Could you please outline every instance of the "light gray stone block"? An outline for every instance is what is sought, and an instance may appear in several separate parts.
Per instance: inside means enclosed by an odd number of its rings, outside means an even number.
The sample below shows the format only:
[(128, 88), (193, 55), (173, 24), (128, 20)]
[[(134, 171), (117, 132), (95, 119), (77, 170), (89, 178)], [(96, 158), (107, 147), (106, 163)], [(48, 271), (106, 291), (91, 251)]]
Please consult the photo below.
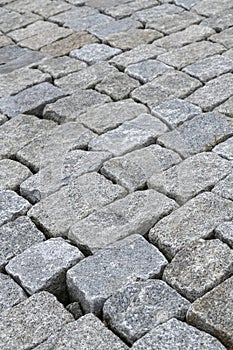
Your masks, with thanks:
[(60, 13), (55, 16), (50, 17), (49, 20), (53, 22), (60, 24), (58, 25), (63, 25), (70, 21), (76, 20), (80, 18), (83, 18), (88, 16), (97, 14), (99, 12), (96, 10), (88, 6), (83, 6), (79, 7), (79, 5), (77, 8), (73, 8), (67, 11), (64, 11)]
[(123, 3), (116, 6), (109, 7), (105, 9), (105, 13), (117, 19), (120, 19), (129, 16), (135, 12), (144, 9), (152, 7), (159, 4), (157, 0), (135, 0), (135, 1)]
[(0, 125), (4, 124), (8, 119), (7, 117), (2, 114), (0, 114)]
[(87, 67), (87, 63), (77, 60), (71, 58), (66, 56), (61, 56), (63, 57), (51, 58), (44, 60), (40, 65), (39, 63), (38, 69), (39, 69), (45, 73), (49, 73), (54, 79), (57, 79), (67, 75), (71, 73), (79, 71)]
[(148, 9), (144, 9), (133, 14), (132, 17), (133, 18), (142, 22), (143, 23), (152, 22), (162, 17), (163, 16), (170, 14), (180, 13), (184, 11), (183, 10), (181, 7), (176, 6), (172, 4), (163, 4), (159, 6), (155, 6)]
[(132, 242), (122, 241), (121, 245), (110, 247), (95, 254), (85, 259), (72, 268), (67, 273), (67, 284), (70, 296), (72, 300), (78, 300), (85, 312), (94, 312), (97, 316), (101, 314), (102, 308), (104, 303), (112, 294), (125, 285), (138, 279), (146, 280), (149, 278), (154, 278), (160, 276), (163, 268), (167, 263), (167, 261), (158, 249), (149, 244), (143, 237), (136, 236)]
[(2, 159), (4, 160), (0, 160), (0, 190), (17, 190), (20, 184), (25, 180), (32, 175), (31, 171), (23, 165), (22, 164), (12, 160), (8, 159)]
[(233, 221), (228, 221), (230, 222), (225, 222), (221, 224), (215, 229), (215, 233), (216, 237), (220, 239), (224, 242), (227, 243), (233, 250)]
[(26, 294), (23, 290), (11, 277), (4, 274), (0, 273), (0, 313), (7, 309), (12, 307), (23, 301), (27, 298)]
[(83, 30), (90, 31), (92, 27), (100, 25), (104, 26), (102, 25), (108, 26), (115, 22), (115, 21), (112, 17), (108, 16), (105, 15), (101, 13), (96, 13), (98, 14), (93, 14), (89, 16), (82, 17), (78, 17), (69, 21), (69, 19), (66, 23), (66, 26), (73, 29), (78, 31)]
[(21, 14), (15, 11), (9, 11), (8, 9), (1, 7), (0, 11), (1, 21), (0, 29), (3, 33), (7, 33), (10, 31), (16, 30), (16, 29), (27, 26), (27, 25), (36, 21), (41, 18), (35, 14), (27, 12), (28, 13)]
[(230, 117), (232, 117), (233, 115), (233, 96), (232, 96), (218, 107), (215, 110), (221, 113), (225, 114)]
[(105, 302), (103, 310), (103, 317), (112, 330), (122, 337), (123, 339), (131, 344), (153, 328), (158, 325), (165, 322), (173, 317), (183, 320), (185, 319), (186, 312), (190, 304), (187, 300), (182, 297), (174, 290), (161, 280), (150, 280), (129, 284), (118, 291)]
[(233, 206), (232, 201), (221, 198), (211, 193), (203, 193), (192, 199), (168, 216), (162, 219), (150, 230), (149, 237), (150, 242), (159, 247), (164, 254), (170, 258), (174, 257), (175, 254), (187, 244), (191, 243), (196, 240), (201, 238), (205, 239), (211, 237), (213, 230), (221, 223), (228, 220), (231, 220), (233, 215), (232, 210)]
[(83, 312), (82, 311), (79, 303), (78, 302), (74, 302), (66, 306), (66, 309), (74, 316), (75, 320), (76, 320), (83, 316)]
[(233, 48), (233, 42), (232, 38), (233, 34), (233, 28), (230, 28), (226, 29), (220, 33), (215, 34), (210, 37), (210, 40), (217, 43), (224, 45), (224, 47), (229, 48), (227, 49)]
[(220, 12), (213, 17), (208, 17), (201, 22), (200, 24), (204, 26), (208, 26), (213, 28), (218, 33), (232, 26), (233, 14), (233, 9), (231, 9), (226, 11)]
[(104, 44), (100, 44), (96, 43), (97, 44), (90, 44), (83, 47), (82, 48), (71, 51), (70, 56), (70, 57), (79, 59), (88, 63), (89, 64), (94, 64), (98, 62), (108, 60), (114, 56), (122, 52), (121, 51), (120, 49), (113, 48), (109, 46)]
[(93, 139), (89, 144), (89, 149), (94, 150), (102, 150), (108, 151), (112, 153), (116, 156), (122, 155), (126, 153), (150, 144), (155, 142), (157, 137), (167, 131), (167, 126), (157, 119), (148, 114), (143, 114), (130, 121), (124, 123), (116, 129), (108, 132)]
[(233, 161), (233, 137), (230, 138), (223, 142), (218, 145), (217, 145), (213, 148), (213, 152), (216, 153), (224, 158), (229, 159), (227, 160)]
[(218, 195), (227, 199), (233, 200), (233, 170), (229, 175), (216, 184), (212, 191), (214, 193)]
[(146, 234), (151, 227), (162, 217), (169, 214), (172, 210), (177, 208), (177, 204), (172, 200), (153, 190), (147, 190), (132, 193), (120, 200), (108, 205), (104, 208), (95, 212), (88, 217), (73, 225), (68, 233), (68, 237), (72, 240), (79, 246), (88, 251), (94, 252), (101, 248), (105, 247), (112, 243), (136, 233), (142, 235)]
[(175, 0), (175, 4), (179, 6), (181, 6), (188, 10), (189, 10), (196, 4), (202, 0)]
[(215, 16), (225, 11), (232, 9), (232, 4), (230, 0), (225, 0), (221, 1), (221, 3), (217, 0), (212, 0), (214, 1), (208, 0), (202, 0), (204, 1), (199, 1), (193, 8), (196, 12), (200, 14), (208, 17), (209, 16)]

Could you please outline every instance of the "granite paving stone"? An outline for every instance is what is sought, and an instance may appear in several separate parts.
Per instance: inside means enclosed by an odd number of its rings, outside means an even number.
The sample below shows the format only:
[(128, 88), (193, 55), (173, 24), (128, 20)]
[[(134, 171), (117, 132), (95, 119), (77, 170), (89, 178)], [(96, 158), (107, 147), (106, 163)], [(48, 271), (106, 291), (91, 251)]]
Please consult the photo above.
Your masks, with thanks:
[(194, 78), (182, 72), (176, 71), (171, 71), (164, 74), (154, 79), (148, 83), (136, 89), (132, 93), (132, 98), (145, 104), (152, 108), (160, 103), (176, 98), (184, 98), (201, 86), (201, 82)]
[(155, 350), (167, 350), (171, 349), (176, 350), (184, 349), (189, 350), (227, 350), (218, 340), (207, 333), (199, 330), (189, 325), (174, 318), (173, 318), (168, 321), (154, 328), (144, 336), (133, 344), (132, 349), (135, 350)]
[(124, 122), (122, 125), (115, 129), (99, 136), (93, 139), (89, 143), (88, 148), (91, 150), (99, 150), (112, 152), (111, 153), (116, 156), (119, 156), (142, 147), (147, 146), (155, 142), (158, 136), (164, 133), (168, 130), (166, 125), (156, 118), (148, 114), (141, 114), (136, 118), (132, 120)]
[(120, 53), (122, 53), (120, 49), (113, 48), (109, 46), (104, 44), (100, 44), (96, 43), (97, 44), (90, 44), (83, 47), (82, 48), (71, 51), (70, 56), (71, 57), (79, 59), (88, 63), (89, 64), (93, 64), (98, 62), (107, 60)]
[(158, 118), (166, 124), (172, 129), (174, 129), (178, 126), (182, 124), (182, 123), (191, 119), (197, 115), (201, 114), (202, 111), (201, 108), (184, 100), (180, 99), (176, 99), (172, 100), (162, 103), (157, 106), (154, 107), (151, 112), (154, 116)]
[(232, 319), (233, 299), (232, 294), (233, 276), (216, 287), (211, 291), (202, 297), (198, 299), (193, 303), (188, 311), (187, 318), (188, 322), (193, 325), (211, 334), (220, 339), (225, 346), (229, 349), (232, 349), (233, 345), (233, 336)]
[(2, 350), (11, 350), (15, 348), (25, 350), (32, 348), (44, 341), (55, 332), (60, 330), (62, 326), (74, 320), (72, 316), (57, 300), (54, 296), (47, 292), (41, 292), (32, 296), (26, 300), (11, 308), (4, 311), (0, 314), (0, 346)]
[(152, 280), (148, 281), (142, 281), (135, 283), (128, 284), (127, 286), (123, 287), (111, 296), (105, 303), (103, 309), (103, 317), (112, 330), (122, 337), (125, 340), (131, 344), (153, 328), (158, 325), (165, 322), (173, 317), (183, 320), (185, 319), (185, 315), (190, 304), (186, 299), (181, 296), (164, 282), (159, 280)]
[(89, 251), (94, 252), (130, 235), (138, 233), (137, 234), (145, 235), (154, 224), (162, 217), (167, 215), (179, 206), (174, 201), (163, 195), (153, 190), (148, 190), (144, 191), (138, 191), (130, 194), (124, 198), (114, 202), (99, 210), (73, 225), (68, 233), (68, 237), (80, 247)]
[(130, 16), (132, 14), (137, 11), (148, 8), (152, 7), (159, 4), (157, 0), (135, 0), (129, 2), (106, 8), (104, 11), (106, 14), (111, 16), (117, 19), (119, 19)]
[(228, 221), (230, 222), (225, 222), (221, 224), (215, 229), (215, 233), (216, 237), (220, 239), (224, 242), (228, 244), (232, 249), (233, 247), (233, 221)]
[(185, 10), (180, 7), (173, 4), (163, 4), (159, 6), (155, 6), (147, 9), (143, 9), (139, 11), (136, 11), (131, 17), (142, 22), (143, 23), (153, 22), (157, 19), (161, 18), (163, 16), (170, 14), (174, 14), (183, 12)]
[(70, 303), (70, 304), (66, 306), (66, 309), (72, 314), (75, 319), (76, 320), (83, 316), (83, 312), (82, 311), (79, 303), (77, 302), (74, 302)]
[(159, 137), (158, 139), (158, 143), (179, 153), (184, 157), (188, 157), (191, 155), (201, 152), (210, 150), (216, 146), (219, 143), (226, 140), (228, 138), (233, 135), (233, 122), (232, 118), (228, 118), (221, 114), (216, 112), (208, 112), (210, 113), (201, 114), (195, 117), (191, 120), (184, 123), (174, 130)]
[(19, 196), (16, 192), (9, 190), (1, 190), (0, 193), (0, 226), (8, 222), (13, 220), (22, 215), (25, 215), (30, 208), (31, 206), (29, 202), (22, 197)]
[(217, 0), (201, 0), (203, 1), (198, 1), (192, 9), (198, 13), (207, 17), (215, 16), (221, 13), (232, 9), (233, 7), (231, 0), (223, 0), (220, 2)]
[(125, 350), (129, 349), (124, 342), (120, 340), (117, 336), (106, 327), (104, 325), (97, 317), (90, 313), (82, 317), (78, 320), (74, 322), (71, 322), (66, 325), (62, 327), (62, 329), (50, 337), (43, 343), (35, 348), (35, 350), (64, 350), (68, 348), (71, 350), (76, 350), (77, 348), (80, 350), (94, 350), (103, 348), (106, 350)]
[(174, 1), (176, 5), (181, 6), (188, 10), (189, 10), (196, 4), (202, 0), (176, 0)]
[(201, 25), (207, 26), (211, 27), (217, 31), (215, 32), (220, 32), (232, 26), (233, 16), (233, 8), (230, 10), (228, 10), (224, 12), (220, 12), (220, 13), (212, 17), (208, 17), (201, 22)]
[(66, 153), (59, 160), (52, 162), (47, 166), (29, 178), (20, 185), (20, 193), (32, 203), (35, 203), (55, 192), (70, 182), (74, 176), (77, 177), (90, 172), (99, 171), (103, 163), (110, 158), (111, 158), (111, 154), (108, 152), (90, 152), (82, 150), (74, 150)]
[(233, 38), (232, 40), (233, 32), (233, 28), (228, 28), (230, 29), (226, 29), (220, 33), (215, 34), (210, 37), (210, 40), (214, 42), (216, 42), (223, 45), (227, 48), (229, 49), (233, 47)]
[(23, 252), (23, 251), (37, 243), (42, 242), (45, 238), (43, 234), (36, 227), (32, 222), (27, 216), (21, 216), (15, 220), (5, 224), (5, 225), (1, 226), (0, 231), (1, 248), (0, 255), (0, 269), (1, 271), (11, 258), (12, 259), (15, 256)]
[(28, 214), (32, 219), (44, 229), (48, 236), (53, 237), (66, 236), (70, 227), (77, 222), (89, 215), (89, 214), (114, 201), (125, 196), (127, 193), (125, 189), (118, 185), (113, 184), (103, 176), (97, 173), (87, 173), (77, 178), (73, 177), (66, 187), (51, 195), (41, 201), (31, 208)]
[(66, 289), (66, 271), (76, 264), (85, 257), (83, 255), (79, 250), (79, 249), (71, 245), (61, 238), (52, 238), (44, 242), (38, 243), (30, 247), (23, 252), (12, 259), (9, 262), (5, 267), (6, 272), (14, 278), (26, 291), (30, 295), (43, 290), (47, 291), (57, 296), (58, 298), (65, 299)]
[[(168, 196), (175, 199), (179, 204), (183, 204), (193, 197), (200, 193), (211, 189), (215, 185), (213, 192), (218, 194), (228, 192), (225, 182), (228, 182), (229, 192), (231, 180), (221, 180), (231, 173), (232, 165), (227, 160), (223, 159), (215, 154), (209, 152), (207, 153), (200, 153), (186, 159), (177, 165), (175, 165), (171, 168), (162, 172), (153, 175), (147, 180), (148, 187), (163, 193)], [(224, 197), (232, 199), (227, 196), (226, 193)]]
[(1, 114), (0, 115), (0, 125), (4, 124), (7, 120), (8, 122), (8, 119), (5, 115)]
[(91, 27), (99, 25), (105, 25), (107, 26), (112, 25), (110, 24), (116, 21), (111, 17), (100, 13), (96, 13), (88, 16), (82, 17), (77, 17), (73, 19), (69, 20), (65, 22), (65, 26), (78, 31), (83, 30), (89, 31), (88, 30), (92, 28)]
[(233, 200), (233, 170), (229, 175), (216, 184), (212, 191), (214, 193), (224, 198)]
[(13, 41), (8, 36), (4, 35), (0, 35), (0, 48), (5, 47), (5, 46), (13, 44)]
[(49, 18), (49, 21), (56, 23), (60, 25), (66, 25), (67, 22), (71, 21), (76, 20), (79, 18), (83, 18), (88, 16), (93, 15), (98, 13), (98, 11), (94, 9), (89, 6), (78, 6), (67, 11), (63, 11), (63, 12)]
[(73, 59), (70, 58), (66, 56), (61, 56), (63, 57), (51, 58), (44, 60), (40, 65), (39, 63), (38, 69), (39, 69), (45, 73), (49, 73), (54, 79), (57, 79), (62, 77), (68, 74), (79, 71), (87, 67), (87, 65), (85, 62)]
[(22, 56), (27, 52), (29, 51), (28, 49), (19, 47), (20, 46), (14, 45), (8, 45), (5, 47), (0, 49), (0, 63), (1, 65), (9, 63), (9, 62), (18, 58)]
[(39, 116), (41, 115), (45, 105), (48, 103), (51, 103), (67, 95), (63, 90), (47, 82), (35, 85), (24, 90), (13, 96), (7, 96), (0, 99), (0, 111), (6, 115), (10, 118), (15, 117), (20, 114), (33, 114)]
[(223, 53), (223, 56), (230, 58), (232, 61), (233, 59), (233, 49), (230, 49), (226, 51)]
[(200, 238), (206, 239), (211, 237), (214, 229), (220, 224), (225, 221), (232, 219), (232, 208), (233, 206), (232, 201), (221, 198), (211, 193), (203, 193), (192, 199), (176, 210), (168, 216), (162, 219), (150, 230), (149, 237), (150, 242), (158, 246), (164, 254), (171, 259), (175, 256), (176, 253), (186, 245)]
[(146, 181), (153, 175), (167, 169), (181, 161), (179, 155), (174, 152), (162, 147), (158, 145), (152, 145), (141, 149), (130, 152), (130, 153), (120, 157), (116, 157), (109, 160), (105, 162), (101, 169), (101, 173), (113, 181), (124, 187), (131, 192), (139, 189), (143, 189), (146, 185)]
[(31, 171), (26, 167), (20, 163), (10, 159), (4, 159), (0, 160), (0, 190), (17, 190), (22, 182), (32, 175)]
[(232, 137), (226, 140), (226, 141), (221, 143), (217, 145), (213, 148), (213, 152), (214, 152), (223, 157), (224, 158), (229, 159), (227, 160), (233, 161), (233, 139)]
[(217, 111), (221, 113), (225, 114), (230, 117), (232, 117), (233, 115), (233, 96), (231, 97), (215, 109)]
[(0, 26), (0, 30), (4, 33), (8, 33), (15, 30), (26, 26), (40, 19), (38, 15), (28, 12), (21, 14), (15, 11), (10, 11), (5, 8), (0, 7), (0, 11), (1, 21)]
[(157, 248), (150, 244), (142, 237), (137, 235), (132, 242), (122, 242), (120, 245), (103, 250), (85, 259), (72, 268), (67, 273), (67, 284), (71, 299), (79, 301), (85, 312), (94, 312), (97, 316), (101, 314), (102, 308), (104, 303), (112, 294), (125, 285), (138, 279), (147, 280), (147, 279), (160, 276), (163, 268), (167, 263), (167, 261)]
[(27, 298), (26, 294), (22, 288), (9, 276), (6, 275), (2, 273), (0, 273), (0, 313), (7, 309), (8, 309), (14, 306), (23, 301)]
[(199, 298), (225, 280), (232, 274), (233, 268), (233, 251), (225, 244), (218, 240), (208, 240), (206, 241), (201, 239), (187, 245), (177, 253), (169, 265), (166, 266), (163, 275), (163, 280), (178, 291), (182, 295), (192, 302), (196, 299)]

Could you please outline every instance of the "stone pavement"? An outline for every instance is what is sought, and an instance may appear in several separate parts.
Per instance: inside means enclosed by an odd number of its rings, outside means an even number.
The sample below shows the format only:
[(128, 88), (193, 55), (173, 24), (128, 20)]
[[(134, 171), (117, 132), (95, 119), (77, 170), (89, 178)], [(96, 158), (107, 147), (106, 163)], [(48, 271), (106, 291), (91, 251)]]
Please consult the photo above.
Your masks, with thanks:
[(0, 0), (0, 350), (7, 350), (176, 350), (233, 350), (233, 0)]

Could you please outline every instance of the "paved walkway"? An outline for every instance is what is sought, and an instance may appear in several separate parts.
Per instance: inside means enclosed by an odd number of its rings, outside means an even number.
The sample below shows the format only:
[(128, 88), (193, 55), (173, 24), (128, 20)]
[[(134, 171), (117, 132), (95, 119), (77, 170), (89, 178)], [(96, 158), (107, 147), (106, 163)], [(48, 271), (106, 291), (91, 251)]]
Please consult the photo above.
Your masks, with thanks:
[(233, 41), (233, 0), (0, 0), (0, 350), (127, 350), (221, 350), (233, 350)]

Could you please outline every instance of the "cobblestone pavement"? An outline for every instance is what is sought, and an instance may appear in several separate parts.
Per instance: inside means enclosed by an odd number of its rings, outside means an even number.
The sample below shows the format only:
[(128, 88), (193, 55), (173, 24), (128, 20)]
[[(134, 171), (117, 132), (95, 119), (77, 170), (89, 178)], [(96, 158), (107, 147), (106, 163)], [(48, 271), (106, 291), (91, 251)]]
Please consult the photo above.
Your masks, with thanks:
[(144, 350), (233, 350), (233, 0), (0, 0), (0, 350), (7, 350)]

